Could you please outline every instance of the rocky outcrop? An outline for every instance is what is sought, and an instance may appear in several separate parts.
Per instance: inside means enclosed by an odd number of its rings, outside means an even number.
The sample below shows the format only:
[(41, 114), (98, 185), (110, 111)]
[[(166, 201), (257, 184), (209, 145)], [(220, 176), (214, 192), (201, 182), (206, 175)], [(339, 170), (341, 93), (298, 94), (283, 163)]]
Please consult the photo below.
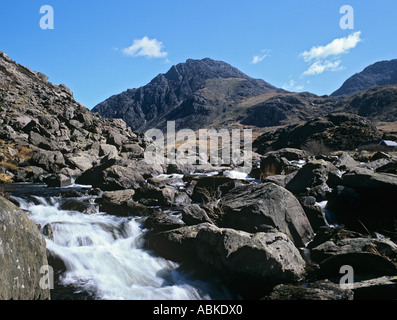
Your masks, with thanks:
[[(42, 182), (45, 176), (62, 174), (67, 177), (78, 176), (90, 169), (98, 167), (103, 161), (118, 158), (128, 160), (138, 160), (143, 158), (143, 151), (148, 141), (143, 134), (134, 133), (121, 119), (104, 119), (90, 111), (74, 100), (72, 92), (64, 85), (56, 85), (47, 81), (45, 77), (13, 61), (5, 53), (0, 53), (0, 168), (2, 172), (4, 181), (12, 182)], [(63, 181), (59, 181), (60, 186), (64, 185)], [(115, 168), (121, 171), (125, 168)]]
[(40, 233), (38, 227), (27, 217), (26, 213), (4, 198), (0, 196), (0, 300), (46, 300), (50, 299), (50, 283), (45, 276), (49, 276), (48, 269), (48, 263), (46, 253), (46, 245), (44, 237)]
[(303, 148), (314, 155), (318, 155), (326, 151), (325, 146), (328, 150), (353, 150), (363, 143), (379, 139), (383, 136), (370, 121), (363, 117), (351, 114), (342, 113), (330, 114), (320, 118), (315, 118), (302, 123), (285, 127), (274, 131), (266, 132), (255, 140), (253, 144), (254, 151), (263, 154), (269, 149), (277, 150), (288, 147), (301, 149)]

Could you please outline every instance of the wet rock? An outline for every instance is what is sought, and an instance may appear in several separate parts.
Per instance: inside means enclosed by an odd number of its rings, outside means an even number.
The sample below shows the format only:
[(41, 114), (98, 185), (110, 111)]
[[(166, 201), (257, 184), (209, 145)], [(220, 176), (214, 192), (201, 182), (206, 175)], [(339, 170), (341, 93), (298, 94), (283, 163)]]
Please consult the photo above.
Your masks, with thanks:
[(49, 177), (44, 179), (44, 181), (48, 186), (49, 187), (64, 187), (68, 186), (72, 184), (72, 179), (69, 177), (62, 174), (55, 174), (57, 175), (52, 175)]
[(311, 196), (307, 196), (305, 197), (299, 197), (298, 199), (303, 208), (308, 219), (311, 225), (314, 232), (316, 233), (320, 228), (324, 226), (328, 226), (328, 224), (324, 213), (322, 209), (319, 205), (316, 205), (316, 201), (315, 197)]
[(153, 232), (160, 232), (167, 231), (179, 228), (184, 226), (185, 225), (181, 219), (177, 218), (177, 217), (161, 211), (155, 213), (151, 215), (145, 220), (144, 227), (149, 229)]
[(104, 192), (101, 198), (97, 199), (96, 201), (100, 206), (100, 211), (119, 216), (144, 216), (148, 215), (148, 209), (144, 206), (134, 201), (135, 190), (131, 189), (124, 190), (120, 190)]
[(76, 211), (84, 213), (89, 214), (97, 213), (97, 209), (94, 204), (87, 200), (83, 201), (79, 199), (67, 198), (61, 201), (60, 210)]
[(54, 241), (54, 232), (51, 224), (49, 223), (45, 224), (42, 230), (43, 234), (49, 239), (53, 241)]

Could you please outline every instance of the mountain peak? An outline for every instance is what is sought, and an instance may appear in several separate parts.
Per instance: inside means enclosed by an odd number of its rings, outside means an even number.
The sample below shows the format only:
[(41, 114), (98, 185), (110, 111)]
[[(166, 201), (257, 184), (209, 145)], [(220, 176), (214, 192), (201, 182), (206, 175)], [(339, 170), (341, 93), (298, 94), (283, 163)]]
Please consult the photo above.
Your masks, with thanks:
[(201, 60), (189, 59), (185, 62), (174, 65), (164, 74), (159, 74), (148, 84), (137, 89), (130, 89), (120, 94), (113, 96), (94, 107), (93, 111), (97, 112), (105, 117), (122, 118), (135, 130), (145, 130), (151, 127), (163, 128), (165, 121), (174, 120), (183, 127), (195, 128), (208, 125), (213, 119), (219, 116), (244, 99), (272, 92), (284, 92), (260, 79), (253, 79), (228, 63), (207, 58)]
[(164, 75), (167, 79), (176, 81), (175, 80), (183, 78), (187, 78), (191, 79), (194, 78), (200, 81), (204, 81), (208, 79), (215, 78), (239, 78), (246, 79), (251, 78), (236, 68), (225, 62), (221, 61), (214, 60), (208, 57), (200, 60), (192, 59), (187, 59), (185, 63), (180, 63), (171, 67), (169, 71)]
[(359, 91), (366, 90), (375, 87), (387, 85), (392, 85), (397, 84), (397, 59), (381, 61), (375, 63), (367, 67), (362, 71), (352, 76), (346, 80), (340, 88), (331, 94), (331, 96), (344, 96), (353, 94)]

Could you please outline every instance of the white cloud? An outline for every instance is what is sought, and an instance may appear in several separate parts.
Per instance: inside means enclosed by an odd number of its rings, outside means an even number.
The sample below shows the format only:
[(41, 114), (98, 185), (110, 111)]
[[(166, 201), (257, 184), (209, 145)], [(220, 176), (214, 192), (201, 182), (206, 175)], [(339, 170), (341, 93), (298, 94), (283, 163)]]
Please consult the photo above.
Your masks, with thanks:
[(333, 61), (335, 62), (331, 61), (325, 60), (327, 61), (317, 61), (312, 64), (303, 74), (304, 75), (317, 75), (329, 70), (330, 71), (339, 71), (344, 69), (344, 67), (340, 66), (341, 62), (341, 60)]
[(306, 62), (310, 62), (314, 59), (325, 59), (330, 56), (335, 56), (343, 54), (348, 53), (350, 49), (355, 48), (358, 43), (363, 40), (360, 37), (362, 31), (358, 31), (346, 37), (334, 39), (333, 41), (328, 44), (324, 46), (317, 46), (313, 47), (308, 51), (304, 51), (301, 55)]
[(290, 91), (300, 91), (304, 89), (304, 86), (296, 83), (295, 80), (291, 79), (290, 79), (288, 83), (289, 84), (285, 84), (281, 87), (285, 90)]
[(135, 57), (142, 56), (150, 58), (165, 58), (168, 54), (167, 52), (163, 51), (164, 47), (162, 42), (161, 42), (156, 39), (150, 39), (146, 36), (141, 39), (135, 39), (130, 47), (122, 49), (123, 54), (128, 56)]
[(271, 50), (267, 49), (263, 49), (262, 51), (261, 49), (261, 53), (262, 54), (253, 56), (253, 58), (251, 62), (251, 64), (256, 64), (262, 61), (267, 57), (271, 55), (270, 54)]
[(305, 51), (299, 55), (304, 61), (311, 64), (308, 68), (302, 75), (316, 75), (321, 74), (326, 71), (333, 71), (333, 72), (342, 70), (346, 69), (341, 65), (342, 62), (340, 56), (347, 53), (352, 49), (356, 47), (358, 43), (362, 41), (361, 37), (361, 30), (353, 33), (346, 37), (340, 38), (335, 39), (326, 45), (324, 46), (316, 46), (312, 47), (309, 51)]

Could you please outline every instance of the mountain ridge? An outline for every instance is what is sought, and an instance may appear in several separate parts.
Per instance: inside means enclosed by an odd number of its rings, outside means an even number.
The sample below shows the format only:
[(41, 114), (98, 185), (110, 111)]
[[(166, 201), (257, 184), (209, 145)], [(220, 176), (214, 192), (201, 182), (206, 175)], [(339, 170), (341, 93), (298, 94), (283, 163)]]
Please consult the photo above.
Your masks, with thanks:
[(355, 93), (361, 91), (369, 89), (380, 86), (397, 84), (397, 58), (392, 60), (379, 61), (372, 64), (363, 69), (362, 71), (355, 74), (349, 78), (343, 83), (341, 87), (332, 93), (331, 96), (337, 97), (340, 96), (347, 96)]
[[(247, 98), (274, 92), (280, 93), (287, 91), (275, 87), (261, 79), (255, 79), (250, 77), (226, 62), (213, 60), (209, 58), (199, 60), (189, 59), (184, 63), (180, 63), (171, 67), (166, 73), (158, 75), (146, 85), (136, 89), (130, 89), (109, 98), (95, 106), (92, 110), (105, 117), (120, 117), (133, 128), (140, 131), (153, 127), (164, 128), (164, 121), (181, 119), (180, 114), (190, 118), (189, 122), (193, 128), (209, 124), (217, 114), (220, 108), (226, 112), (230, 105)], [(221, 99), (215, 97), (227, 91), (231, 93)], [(219, 92), (208, 92), (213, 88)], [(182, 120), (180, 127), (184, 125)]]

